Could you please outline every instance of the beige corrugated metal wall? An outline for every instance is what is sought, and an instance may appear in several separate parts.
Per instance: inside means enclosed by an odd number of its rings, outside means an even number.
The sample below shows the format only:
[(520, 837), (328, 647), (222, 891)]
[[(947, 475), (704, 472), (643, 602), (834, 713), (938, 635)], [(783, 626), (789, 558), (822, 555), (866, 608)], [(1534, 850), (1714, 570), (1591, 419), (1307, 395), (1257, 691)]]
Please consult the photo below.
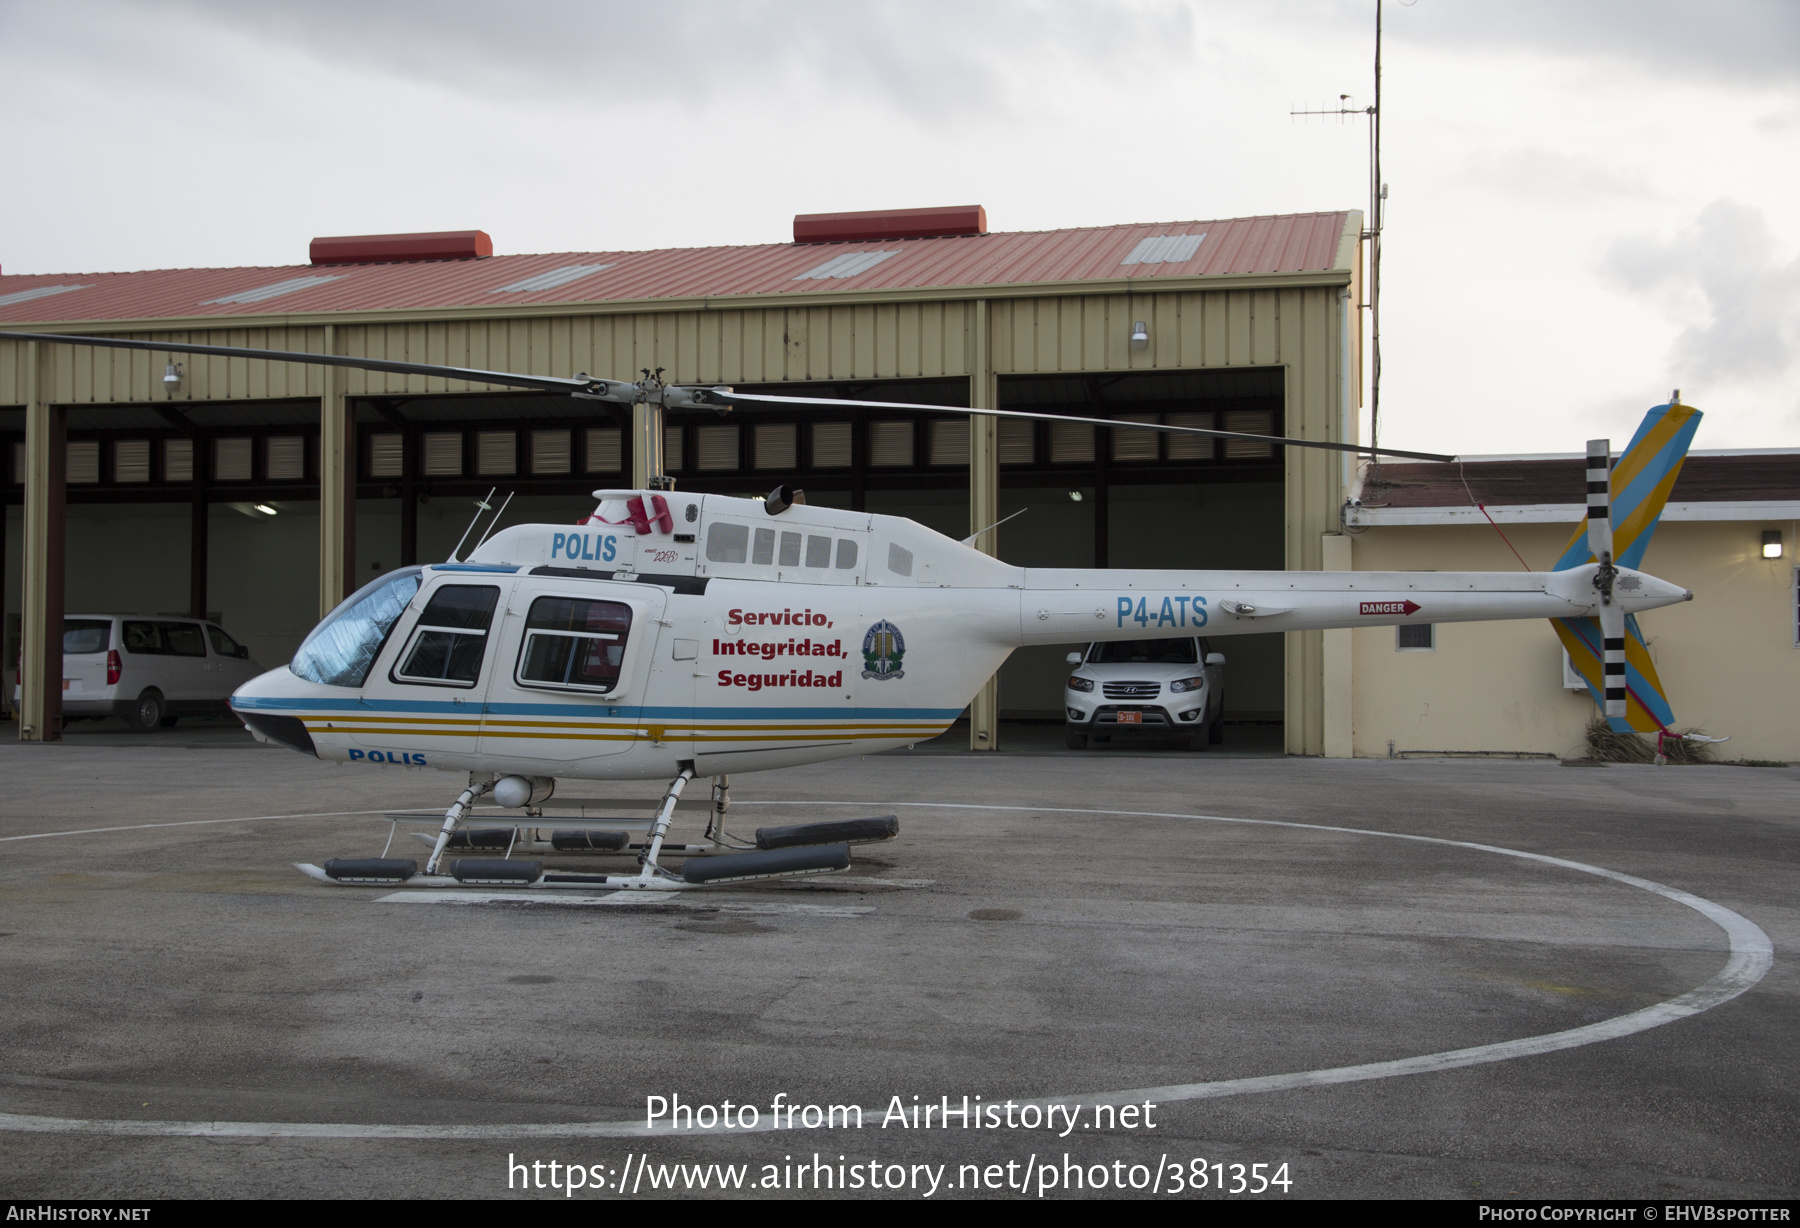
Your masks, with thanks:
[[(973, 298), (822, 306), (620, 311), (583, 306), (579, 314), (416, 320), (337, 318), (332, 325), (338, 353), (563, 376), (581, 372), (630, 380), (642, 368), (662, 367), (670, 381), (735, 383), (967, 376), (973, 359)], [(991, 365), (995, 375), (1277, 366), (1286, 368), (1286, 432), (1297, 437), (1335, 439), (1341, 406), (1339, 292), (1345, 279), (1310, 276), (1299, 286), (1157, 293), (1077, 294), (990, 299)], [(323, 369), (268, 362), (58, 346), (52, 348), (50, 400), (65, 404), (167, 400), (161, 379), (166, 361), (182, 361), (186, 375), (176, 401), (316, 397), (325, 391)], [(1289, 568), (1318, 569), (1321, 534), (1335, 530), (1344, 492), (1333, 454), (1288, 449), (1286, 559)], [(1322, 641), (1318, 632), (1289, 635), (1286, 698), (1289, 753), (1322, 754)], [(127, 333), (207, 344), (318, 351), (326, 344), (323, 325)], [(434, 378), (346, 370), (342, 377), (346, 394), (433, 394), (483, 387)], [(23, 345), (0, 342), (0, 393), (15, 404), (24, 399)], [(1134, 320), (1149, 324), (1150, 345), (1134, 353), (1128, 337)]]

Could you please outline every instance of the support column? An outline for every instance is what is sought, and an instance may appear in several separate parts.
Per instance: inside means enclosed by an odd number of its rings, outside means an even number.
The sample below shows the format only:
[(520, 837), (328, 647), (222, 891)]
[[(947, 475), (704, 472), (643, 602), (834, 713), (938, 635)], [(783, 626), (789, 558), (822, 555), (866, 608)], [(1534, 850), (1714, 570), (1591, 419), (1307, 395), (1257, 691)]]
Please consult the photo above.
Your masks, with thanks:
[[(344, 374), (340, 367), (322, 367), (324, 388), (321, 399), (320, 484), (319, 612), (321, 619), (355, 589), (355, 429), (353, 413), (344, 391)], [(334, 325), (325, 325), (325, 353), (337, 353)]]
[(66, 452), (65, 412), (49, 403), (52, 389), (44, 364), (51, 356), (38, 342), (27, 343), (26, 469), (25, 480), (21, 620), (20, 737), (21, 741), (61, 741), (62, 693), (62, 626), (64, 618), (64, 547)]
[(189, 616), (198, 619), (207, 617), (209, 586), (209, 504), (205, 496), (206, 460), (201, 439), (194, 437), (193, 442), (193, 484), (190, 517), (190, 583)]
[[(1323, 631), (1323, 724), (1324, 756), (1330, 758), (1353, 758), (1353, 631), (1347, 627)], [(1345, 534), (1328, 534), (1322, 536), (1322, 566), (1324, 571), (1345, 572), (1353, 571), (1353, 539)]]
[[(998, 419), (984, 415), (969, 415), (969, 531), (974, 534), (998, 521)], [(977, 408), (997, 408), (997, 390), (991, 362), (988, 300), (976, 300), (973, 306), (973, 322), (970, 406)], [(989, 751), (998, 749), (999, 674), (990, 677), (971, 702), (970, 750)], [(973, 544), (976, 549), (991, 556), (998, 556), (998, 533), (983, 533)]]
[(638, 402), (631, 409), (630, 470), (633, 488), (641, 490), (650, 488), (653, 480), (664, 474), (664, 416), (661, 404)]
[(422, 432), (415, 426), (409, 424), (402, 435), (402, 464), (400, 526), (400, 566), (412, 566), (418, 562), (418, 482), (422, 445)]

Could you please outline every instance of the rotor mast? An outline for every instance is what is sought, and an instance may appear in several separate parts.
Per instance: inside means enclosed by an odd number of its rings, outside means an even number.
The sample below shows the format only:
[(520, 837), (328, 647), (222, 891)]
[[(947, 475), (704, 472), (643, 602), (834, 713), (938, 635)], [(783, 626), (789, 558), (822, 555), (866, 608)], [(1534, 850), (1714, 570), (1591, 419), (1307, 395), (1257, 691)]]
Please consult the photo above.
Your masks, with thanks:
[(669, 484), (664, 471), (665, 426), (663, 398), (662, 367), (654, 370), (642, 369), (644, 378), (631, 405), (630, 422), (630, 469), (632, 486), (636, 489), (664, 489)]

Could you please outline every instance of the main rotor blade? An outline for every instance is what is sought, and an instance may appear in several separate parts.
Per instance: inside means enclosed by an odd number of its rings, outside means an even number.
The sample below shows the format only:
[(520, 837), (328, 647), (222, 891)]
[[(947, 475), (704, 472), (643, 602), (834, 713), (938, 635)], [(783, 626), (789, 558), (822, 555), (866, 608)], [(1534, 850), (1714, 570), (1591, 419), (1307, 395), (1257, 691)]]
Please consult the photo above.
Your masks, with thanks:
[(722, 403), (747, 402), (819, 407), (824, 406), (891, 409), (956, 414), (967, 414), (1059, 422), (1086, 423), (1118, 429), (1139, 429), (1261, 442), (1269, 444), (1443, 462), (1456, 461), (1455, 456), (1325, 441), (1290, 438), (1176, 425), (1130, 422), (1121, 420), (1006, 410), (878, 401), (864, 401), (782, 396), (757, 393), (743, 393), (735, 391), (711, 393), (712, 398)]
[[(528, 388), (623, 402), (634, 400), (635, 387), (614, 381), (539, 376), (442, 365), (325, 354), (94, 336), (39, 334), (0, 329), (0, 337), (29, 341), (266, 360), (445, 378), (509, 387)], [(995, 409), (982, 409), (913, 403), (797, 397), (729, 391), (702, 386), (687, 388), (671, 386), (666, 390), (690, 397), (693, 405), (728, 405), (737, 401), (816, 407), (875, 408), (1083, 423), (1118, 429), (1140, 429), (1379, 456), (1446, 462), (1457, 459), (1448, 455), (1183, 426)]]
[(572, 393), (590, 391), (596, 381), (520, 374), (438, 365), (325, 354), (90, 336), (38, 334), (0, 330), (0, 338), (161, 352), (186, 353), (342, 367), (392, 373), (432, 376), (505, 386)]

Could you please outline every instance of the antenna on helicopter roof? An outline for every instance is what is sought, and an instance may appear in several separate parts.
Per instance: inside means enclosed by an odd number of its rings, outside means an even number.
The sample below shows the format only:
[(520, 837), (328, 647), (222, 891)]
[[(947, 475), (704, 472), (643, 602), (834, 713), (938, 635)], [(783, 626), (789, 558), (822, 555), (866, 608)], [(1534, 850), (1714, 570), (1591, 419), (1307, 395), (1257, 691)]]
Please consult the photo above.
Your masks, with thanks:
[(487, 496), (475, 503), (477, 510), (474, 517), (455, 547), (449, 555), (448, 562), (456, 562), (463, 544), (478, 522), (483, 512), (491, 509), (491, 498), (498, 488), (491, 488)]
[(485, 542), (502, 517), (515, 492), (509, 492), (508, 496), (494, 516), (485, 532), (470, 551), (471, 555)]

